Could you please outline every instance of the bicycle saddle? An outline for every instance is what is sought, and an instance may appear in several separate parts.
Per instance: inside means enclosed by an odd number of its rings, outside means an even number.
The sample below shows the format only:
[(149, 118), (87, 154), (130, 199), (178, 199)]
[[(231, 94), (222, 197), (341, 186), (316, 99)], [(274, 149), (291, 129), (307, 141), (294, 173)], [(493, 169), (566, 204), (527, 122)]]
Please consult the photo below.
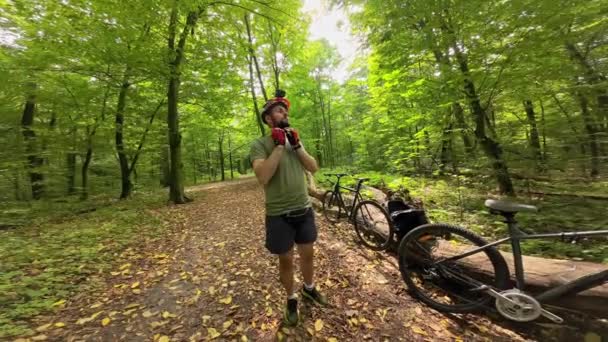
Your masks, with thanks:
[(489, 199), (485, 201), (484, 205), (489, 208), (495, 211), (503, 213), (529, 212), (538, 212), (537, 206), (520, 204), (512, 202), (501, 200), (497, 200)]

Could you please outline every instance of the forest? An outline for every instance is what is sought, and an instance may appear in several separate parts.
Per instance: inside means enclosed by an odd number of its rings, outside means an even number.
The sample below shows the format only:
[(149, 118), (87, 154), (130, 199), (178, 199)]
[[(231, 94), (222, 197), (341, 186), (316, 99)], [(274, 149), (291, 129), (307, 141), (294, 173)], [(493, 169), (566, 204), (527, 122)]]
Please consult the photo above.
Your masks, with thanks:
[[(277, 89), (284, 89), (292, 105), (289, 113), (292, 126), (298, 129), (305, 147), (323, 169), (314, 176), (321, 186), (330, 186), (324, 172), (339, 170), (372, 178), (369, 185), (381, 188), (407, 188), (413, 196), (422, 199), (433, 220), (464, 224), (488, 236), (501, 236), (503, 224), (484, 210), (482, 202), (495, 195), (541, 206), (541, 213), (520, 219), (535, 232), (607, 229), (608, 189), (608, 4), (601, 0), (580, 1), (332, 0), (323, 4), (347, 12), (352, 34), (362, 42), (343, 82), (331, 76), (343, 60), (340, 51), (326, 39), (312, 40), (307, 35), (312, 18), (302, 12), (302, 2), (295, 0), (126, 0), (0, 0), (0, 163), (0, 290), (0, 305), (12, 308), (0, 316), (0, 337), (24, 334), (22, 321), (58, 305), (58, 301), (79, 288), (77, 279), (99, 272), (94, 263), (111, 265), (113, 254), (164, 230), (159, 218), (140, 213), (174, 205), (187, 206), (204, 198), (188, 190), (209, 182), (244, 179), (253, 175), (248, 153), (251, 142), (270, 133), (260, 117), (261, 108)], [(603, 240), (573, 245), (535, 241), (523, 247), (526, 253), (608, 263), (608, 244)]]

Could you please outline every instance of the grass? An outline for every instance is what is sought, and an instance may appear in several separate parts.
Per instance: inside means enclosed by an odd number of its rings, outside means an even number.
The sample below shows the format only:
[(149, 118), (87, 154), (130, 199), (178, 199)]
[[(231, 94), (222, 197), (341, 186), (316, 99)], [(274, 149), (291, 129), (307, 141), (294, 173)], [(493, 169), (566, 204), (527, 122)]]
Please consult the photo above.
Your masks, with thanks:
[(136, 193), (131, 199), (123, 201), (101, 198), (85, 202), (69, 199), (63, 202), (45, 202), (35, 203), (28, 207), (20, 208), (15, 205), (2, 215), (5, 223), (10, 218), (21, 225), (0, 231), (0, 305), (3, 309), (0, 313), (0, 339), (9, 336), (15, 336), (29, 333), (28, 320), (40, 314), (48, 312), (58, 306), (73, 293), (90, 290), (96, 287), (98, 276), (109, 269), (117, 254), (143, 237), (157, 234), (164, 228), (159, 220), (143, 210), (161, 206), (166, 203), (166, 194), (162, 192), (154, 193)]
[[(466, 227), (491, 240), (508, 236), (507, 229), (500, 216), (490, 214), (483, 204), (486, 199), (491, 197), (496, 198), (494, 179), (489, 177), (451, 176), (427, 178), (423, 177), (405, 177), (374, 172), (358, 173), (357, 177), (371, 178), (365, 184), (376, 187), (387, 187), (396, 191), (399, 187), (407, 188), (412, 196), (422, 200), (431, 222), (448, 222)], [(560, 196), (530, 197), (524, 194), (515, 201), (536, 205), (541, 211), (535, 214), (523, 213), (517, 215), (518, 224), (529, 232), (544, 233), (567, 231), (608, 230), (608, 217), (605, 213), (608, 201), (570, 196)], [(581, 241), (575, 244), (562, 242), (558, 240), (532, 240), (521, 242), (524, 254), (555, 258), (566, 258), (608, 263), (608, 236)], [(588, 183), (578, 181), (570, 182), (561, 180), (552, 182), (533, 182), (529, 185), (533, 191), (564, 193), (583, 195), (608, 195), (608, 181)], [(330, 183), (324, 173), (339, 172), (343, 170), (322, 170), (314, 176), (321, 187), (329, 188)], [(353, 186), (356, 177), (343, 177), (343, 184)], [(522, 181), (515, 184), (517, 189), (527, 189), (527, 184)]]

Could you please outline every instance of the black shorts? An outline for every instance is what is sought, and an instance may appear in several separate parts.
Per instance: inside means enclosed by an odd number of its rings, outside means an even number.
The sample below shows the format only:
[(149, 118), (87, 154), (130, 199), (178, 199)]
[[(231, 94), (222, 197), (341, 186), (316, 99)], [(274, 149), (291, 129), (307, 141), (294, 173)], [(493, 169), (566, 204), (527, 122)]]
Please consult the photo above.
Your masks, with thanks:
[(292, 249), (294, 244), (306, 244), (315, 242), (317, 238), (317, 231), (315, 223), (314, 214), (312, 208), (299, 209), (283, 215), (275, 216), (266, 216), (266, 248), (273, 254), (283, 254), (288, 252)]

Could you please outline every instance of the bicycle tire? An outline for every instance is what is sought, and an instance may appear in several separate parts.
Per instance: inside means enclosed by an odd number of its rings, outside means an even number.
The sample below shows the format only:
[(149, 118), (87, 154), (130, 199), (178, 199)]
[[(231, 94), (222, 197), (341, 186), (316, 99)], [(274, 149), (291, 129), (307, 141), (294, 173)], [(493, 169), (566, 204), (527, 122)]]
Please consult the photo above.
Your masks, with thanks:
[[(340, 212), (343, 210), (339, 203), (336, 204), (337, 198), (333, 196), (334, 192), (330, 190), (326, 191), (322, 198), (322, 208), (323, 214), (327, 221), (333, 224), (337, 223), (340, 218)], [(332, 208), (338, 209), (336, 213), (332, 213)], [(337, 206), (337, 208), (334, 207)]]
[[(467, 303), (447, 305), (439, 302), (424, 292), (414, 279), (414, 270), (421, 267), (415, 263), (421, 263), (420, 258), (415, 262), (409, 259), (416, 259), (410, 245), (413, 241), (416, 245), (421, 246), (420, 241), (426, 237), (448, 236), (451, 241), (457, 236), (469, 241), (474, 247), (479, 247), (489, 244), (483, 238), (469, 230), (453, 225), (437, 223), (438, 224), (425, 224), (414, 229), (403, 238), (398, 249), (400, 272), (409, 292), (416, 298), (431, 307), (441, 312), (462, 313), (473, 312), (481, 308), (495, 298), (481, 292), (470, 292), (464, 295), (479, 294), (480, 298)], [(481, 284), (490, 285), (498, 291), (508, 289), (510, 282), (509, 268), (504, 258), (494, 247), (490, 247), (478, 253), (484, 253), (491, 262), (494, 274), (486, 277), (494, 279), (487, 282), (478, 281), (461, 270), (456, 271), (461, 277), (475, 280), (479, 284), (467, 284), (474, 286)], [(461, 285), (458, 281), (448, 280), (453, 282), (447, 286), (455, 284)], [(458, 265), (444, 266), (443, 272), (447, 268)], [(432, 274), (442, 273), (442, 269)], [(441, 281), (446, 281), (445, 277)]]
[[(387, 211), (377, 202), (368, 200), (360, 201), (355, 208), (353, 215), (354, 227), (358, 237), (362, 244), (371, 249), (377, 251), (386, 250), (390, 245), (394, 237), (394, 227)], [(365, 229), (370, 222), (360, 222), (358, 218), (359, 211), (363, 211), (368, 205), (376, 208), (381, 213), (378, 215), (382, 215), (381, 219), (384, 219), (386, 223), (386, 228), (388, 229), (387, 236), (385, 236), (386, 240), (377, 245), (369, 243), (364, 237), (364, 233), (366, 233), (370, 230)], [(374, 233), (374, 235), (383, 235), (385, 234)], [(365, 220), (364, 212), (361, 216)], [(376, 226), (377, 221), (372, 224)], [(368, 214), (369, 214), (369, 210), (366, 209)]]

